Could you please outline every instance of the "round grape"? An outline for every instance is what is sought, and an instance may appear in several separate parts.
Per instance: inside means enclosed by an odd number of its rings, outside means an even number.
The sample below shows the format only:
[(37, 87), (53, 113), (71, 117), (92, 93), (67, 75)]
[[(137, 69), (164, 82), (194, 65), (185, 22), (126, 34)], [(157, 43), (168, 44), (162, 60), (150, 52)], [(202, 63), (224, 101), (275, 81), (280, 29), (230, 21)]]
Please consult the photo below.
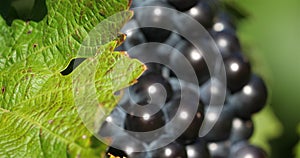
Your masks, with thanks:
[(145, 1), (145, 3), (143, 3), (143, 6), (151, 6), (151, 8), (143, 8), (143, 12), (137, 12), (136, 17), (137, 20), (140, 26), (143, 26), (141, 29), (145, 36), (148, 42), (157, 42), (161, 43), (167, 40), (171, 34), (172, 33), (170, 30), (166, 30), (158, 27), (144, 27), (145, 26), (167, 26), (172, 27), (173, 25), (173, 18), (172, 20), (173, 15), (166, 12), (165, 11), (162, 7), (172, 8), (172, 6), (171, 6), (166, 3), (162, 1), (153, 0), (151, 1)]
[(247, 157), (256, 158), (266, 158), (268, 157), (265, 151), (262, 149), (258, 147), (251, 145), (247, 144), (249, 145), (246, 145), (242, 147), (234, 153), (233, 152), (232, 158), (243, 158)]
[(174, 6), (174, 7), (180, 11), (185, 11), (189, 9), (197, 4), (199, 0), (168, 0), (168, 2)]
[(187, 11), (185, 13), (192, 17), (196, 20), (206, 28), (210, 28), (212, 26), (214, 14), (214, 10), (213, 9), (210, 5), (210, 4), (204, 1), (202, 1)]
[(220, 51), (222, 56), (225, 58), (226, 58), (233, 54), (237, 52), (240, 52), (241, 50), (240, 42), (239, 41), (235, 34), (228, 30), (222, 30), (224, 31), (217, 32), (213, 32), (211, 33)]
[(169, 101), (171, 98), (173, 94), (172, 88), (169, 82), (163, 77), (160, 74), (152, 72), (149, 72), (139, 78), (137, 83), (129, 88), (130, 96), (132, 100), (136, 103), (142, 104), (143, 105), (151, 103), (157, 104), (161, 104)]
[(206, 120), (208, 121), (207, 124), (212, 124), (215, 120), (216, 122), (213, 127), (209, 132), (208, 134), (204, 136), (204, 139), (209, 142), (215, 142), (227, 140), (230, 136), (231, 129), (232, 125), (232, 121), (234, 116), (234, 114), (232, 110), (229, 106), (225, 105), (218, 118), (216, 113), (218, 108), (216, 107), (211, 107), (205, 114), (208, 119)]
[(257, 112), (261, 110), (265, 105), (267, 100), (268, 93), (267, 92), (267, 88), (262, 78), (254, 74), (247, 85), (245, 85), (241, 91), (233, 95), (229, 98), (229, 104), (233, 105), (236, 109), (238, 116), (244, 118), (250, 118), (252, 114)]
[[(182, 59), (182, 56), (177, 53), (179, 52), (175, 52), (171, 54), (170, 65), (176, 67), (183, 72), (186, 71), (184, 67), (180, 66), (183, 64), (180, 64), (181, 61), (186, 60), (190, 63), (194, 70), (198, 80), (199, 84), (201, 84), (205, 82), (205, 81), (209, 79), (209, 73), (208, 68), (205, 61), (203, 54), (203, 52), (195, 47), (190, 43), (186, 41), (182, 41), (175, 46), (176, 50), (177, 51), (178, 51), (184, 55), (185, 59)], [(187, 77), (183, 79), (186, 81), (189, 81), (189, 76), (186, 76)]]
[(239, 54), (233, 54), (235, 55), (231, 55), (229, 58), (225, 59), (224, 63), (226, 72), (227, 82), (227, 86), (232, 93), (234, 93), (242, 89), (248, 82), (251, 76), (251, 67), (249, 62)]
[(235, 118), (233, 121), (233, 122), (230, 139), (233, 143), (236, 142), (243, 140), (247, 140), (248, 139), (252, 136), (254, 130), (254, 126), (252, 121), (251, 119), (247, 120), (244, 120), (239, 118)]
[(154, 158), (187, 158), (186, 150), (185, 150), (184, 146), (181, 145), (181, 144), (174, 142), (171, 143), (166, 146), (156, 150), (149, 152), (151, 153), (151, 157)]
[(229, 141), (222, 141), (220, 142), (214, 142), (208, 143), (208, 148), (212, 158), (226, 158), (228, 157), (230, 153), (230, 149), (231, 145)]
[(199, 138), (192, 144), (186, 145), (186, 150), (188, 158), (210, 158), (210, 154), (208, 148), (207, 149), (207, 144), (203, 139)]
[[(198, 104), (195, 104), (190, 101), (189, 97), (192, 97), (196, 95), (192, 90), (184, 89), (185, 90), (181, 90), (181, 92), (179, 96), (178, 95), (167, 104), (164, 108), (169, 119), (173, 119), (176, 113), (179, 113), (179, 120), (180, 118), (183, 122), (184, 121), (188, 118), (193, 118), (192, 122), (189, 125), (177, 140), (179, 142), (184, 144), (188, 144), (191, 143), (197, 139), (199, 134), (199, 130), (202, 124), (204, 116), (204, 106), (200, 100), (199, 100)], [(193, 114), (193, 109), (197, 109), (195, 116), (190, 116), (190, 114)], [(181, 106), (180, 108), (180, 103), (187, 105), (185, 106)], [(183, 95), (188, 95), (190, 96), (185, 96)], [(181, 100), (181, 96), (183, 96), (182, 99)]]
[[(122, 32), (126, 34), (126, 39), (122, 45), (125, 49), (125, 50), (129, 50), (133, 47), (144, 43), (146, 42), (146, 39), (144, 35), (138, 27), (136, 20), (132, 19), (134, 20), (130, 20), (125, 26), (123, 30), (122, 28)], [(132, 28), (136, 28), (137, 29), (132, 29)]]

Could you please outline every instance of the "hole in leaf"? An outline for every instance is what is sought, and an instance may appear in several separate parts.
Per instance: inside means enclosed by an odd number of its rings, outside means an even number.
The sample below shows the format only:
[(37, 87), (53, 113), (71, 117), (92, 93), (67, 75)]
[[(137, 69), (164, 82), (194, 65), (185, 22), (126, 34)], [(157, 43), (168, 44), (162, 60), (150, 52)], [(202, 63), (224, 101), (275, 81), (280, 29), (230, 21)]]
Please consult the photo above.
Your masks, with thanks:
[(5, 88), (4, 85), (1, 89), (2, 94), (6, 93), (5, 92)]
[(25, 21), (34, 21), (38, 22), (42, 20), (47, 14), (47, 9), (45, 0), (0, 0), (0, 14), (9, 26), (10, 25), (12, 24), (13, 20), (18, 19)]
[(62, 71), (61, 73), (62, 75), (66, 75), (70, 74), (74, 69), (75, 71), (75, 68), (79, 66), (85, 59), (86, 58), (75, 58), (77, 59), (72, 59), (70, 63), (67, 68)]

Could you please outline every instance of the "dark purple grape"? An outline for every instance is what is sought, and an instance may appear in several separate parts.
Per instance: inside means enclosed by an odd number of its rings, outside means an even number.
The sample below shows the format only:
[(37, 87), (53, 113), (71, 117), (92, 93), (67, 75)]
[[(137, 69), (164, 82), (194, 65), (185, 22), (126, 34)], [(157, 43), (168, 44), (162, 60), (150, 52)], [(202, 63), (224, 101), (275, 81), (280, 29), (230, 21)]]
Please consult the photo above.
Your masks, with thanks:
[(224, 63), (226, 72), (227, 82), (227, 86), (229, 90), (233, 93), (234, 93), (242, 89), (248, 82), (251, 76), (251, 66), (249, 62), (239, 54), (234, 54), (229, 57), (230, 58), (225, 59)]
[(212, 158), (226, 158), (228, 157), (230, 153), (230, 149), (231, 145), (229, 141), (223, 141), (219, 142), (214, 142), (208, 143), (208, 147), (210, 154)]
[(130, 96), (132, 100), (136, 103), (142, 104), (143, 105), (151, 103), (156, 104), (161, 104), (169, 101), (171, 98), (173, 94), (172, 88), (169, 82), (163, 77), (159, 74), (157, 73), (149, 72), (139, 78), (137, 83), (129, 88)]
[(143, 3), (143, 6), (151, 6), (151, 8), (143, 8), (143, 12), (137, 12), (136, 17), (137, 20), (139, 24), (142, 28), (141, 29), (145, 36), (148, 42), (158, 42), (162, 43), (168, 39), (172, 32), (170, 30), (166, 30), (158, 27), (161, 26), (166, 26), (172, 27), (173, 25), (173, 21), (172, 17), (173, 15), (165, 11), (162, 7), (172, 8), (172, 6), (171, 6), (166, 3), (162, 1), (153, 0), (151, 1), (145, 1), (145, 3)]
[(265, 105), (267, 100), (268, 93), (267, 92), (267, 88), (264, 82), (260, 77), (256, 75), (252, 75), (252, 76), (248, 84), (244, 86), (242, 90), (239, 92), (233, 95), (229, 98), (229, 104), (233, 105), (233, 108), (234, 106), (239, 117), (246, 118), (250, 118), (252, 114), (257, 112), (261, 110)]
[(180, 92), (181, 87), (180, 86), (180, 82), (184, 82), (175, 77), (170, 77), (168, 80), (171, 85), (174, 92), (175, 93)]
[(203, 139), (199, 138), (192, 144), (186, 145), (186, 150), (188, 158), (210, 158), (210, 154), (208, 148), (207, 149), (207, 144)]
[(232, 21), (232, 17), (228, 14), (225, 12), (223, 11), (219, 13), (218, 14), (214, 19), (213, 27), (212, 28), (213, 32), (220, 32), (225, 31), (232, 34), (235, 34), (236, 30), (236, 28), (234, 22)]
[(211, 124), (216, 120), (217, 120), (213, 127), (204, 137), (204, 139), (208, 142), (215, 142), (227, 140), (230, 136), (231, 129), (232, 125), (232, 121), (234, 117), (234, 115), (233, 111), (229, 106), (225, 105), (222, 110), (218, 118), (217, 115), (218, 107), (211, 107), (205, 114), (207, 118), (207, 122), (204, 122), (204, 126)]
[[(190, 43), (186, 41), (182, 41), (176, 45), (176, 51), (178, 51), (184, 55), (185, 59), (182, 59), (182, 56), (175, 52), (171, 54), (170, 64), (175, 67), (182, 72), (186, 72), (186, 68), (181, 65), (184, 65), (179, 63), (182, 62), (185, 60), (186, 60), (190, 63), (194, 70), (198, 79), (199, 84), (201, 84), (205, 82), (205, 81), (209, 79), (209, 72), (202, 52), (195, 47)], [(184, 78), (184, 80), (189, 82), (189, 77), (191, 76), (186, 76), (186, 78)]]
[[(153, 112), (151, 110), (145, 109), (143, 110), (145, 111), (140, 111), (139, 115), (140, 114), (144, 115), (141, 117), (129, 114), (127, 114), (127, 116), (125, 120), (125, 129), (136, 132), (147, 132), (155, 130), (164, 126), (165, 124), (165, 116), (163, 112), (161, 110), (156, 113), (152, 115)], [(155, 106), (157, 105), (153, 105), (151, 106)]]
[[(132, 7), (147, 6), (154, 6), (150, 8), (144, 8), (144, 12), (136, 12), (134, 19), (129, 22), (128, 27), (124, 29), (127, 36), (126, 41), (117, 50), (136, 48), (129, 53), (131, 57), (135, 57), (143, 61), (159, 61), (155, 63), (146, 63), (147, 71), (139, 78), (137, 83), (130, 87), (120, 105), (128, 114), (111, 115), (100, 128), (99, 135), (107, 137), (113, 135), (114, 143), (106, 152), (116, 156), (132, 158), (136, 157), (141, 158), (147, 157), (156, 158), (198, 158), (202, 157), (221, 158), (263, 158), (267, 157), (266, 153), (260, 148), (250, 145), (247, 141), (252, 135), (254, 126), (250, 116), (262, 109), (266, 103), (267, 97), (267, 89), (262, 79), (256, 75), (252, 75), (250, 62), (241, 54), (241, 46), (236, 33), (236, 27), (232, 17), (220, 8), (216, 14), (216, 10), (210, 1), (198, 0), (147, 0), (143, 1), (135, 0)], [(218, 82), (212, 88), (211, 83), (214, 79), (209, 80), (210, 76), (203, 54), (207, 43), (202, 43), (203, 47), (198, 50), (181, 35), (190, 31), (192, 38), (205, 35), (205, 30), (188, 24), (189, 19), (183, 14), (169, 14), (160, 7), (174, 8), (187, 14), (201, 24), (211, 33), (224, 60), (227, 84)], [(163, 140), (164, 136), (170, 138), (182, 129), (183, 133), (173, 142), (164, 147), (155, 149), (171, 139)], [(193, 81), (192, 75), (181, 75), (177, 72), (194, 71), (200, 85), (190, 86)], [(172, 47), (150, 45), (143, 47), (134, 47), (145, 42), (157, 42), (166, 44)], [(199, 138), (200, 126), (208, 127), (212, 124), (212, 129), (203, 137)], [(116, 126), (125, 128), (129, 133), (124, 137), (118, 137), (118, 130), (112, 127)], [(149, 132), (164, 127), (162, 132), (158, 132), (146, 139), (143, 132)], [(218, 103), (224, 100), (224, 106), (219, 117), (217, 113), (221, 110), (213, 103)], [(134, 149), (145, 149), (145, 142), (148, 148), (156, 150), (137, 153)], [(174, 33), (170, 30), (164, 30), (158, 26), (175, 27)], [(196, 39), (201, 42), (207, 42), (206, 37)], [(173, 119), (177, 121), (175, 125), (167, 126)], [(220, 94), (221, 90), (226, 90), (225, 98)], [(191, 67), (182, 66), (186, 62), (190, 63)], [(157, 63), (168, 63), (171, 68)], [(208, 107), (211, 98), (217, 99), (212, 101), (212, 106)], [(133, 136), (134, 140), (124, 139), (128, 136)], [(180, 101), (184, 105), (179, 107)], [(207, 119), (203, 121), (205, 113)], [(129, 28), (138, 28), (133, 31)], [(186, 124), (187, 128), (181, 128)], [(137, 143), (140, 139), (143, 143)], [(151, 54), (154, 58), (146, 55)], [(179, 83), (184, 84), (181, 88)], [(188, 125), (187, 120), (192, 122)], [(119, 146), (118, 150), (115, 145)]]
[[(177, 119), (181, 119), (181, 121), (185, 121), (187, 117), (188, 118), (193, 118), (192, 122), (189, 125), (177, 140), (178, 141), (184, 144), (188, 144), (191, 143), (197, 139), (199, 134), (199, 130), (202, 124), (204, 116), (204, 106), (200, 100), (197, 105), (197, 102), (196, 104), (190, 101), (189, 97), (192, 97), (198, 94), (194, 94), (192, 93), (196, 93), (191, 90), (189, 90), (185, 89), (187, 90), (182, 90), (180, 94), (181, 95), (183, 96), (182, 99), (178, 96), (177, 96), (168, 103), (164, 108), (169, 119), (173, 119), (176, 113), (179, 113), (180, 117)], [(191, 114), (195, 113), (193, 109), (197, 109), (195, 116), (190, 116)], [(181, 104), (185, 104), (180, 107), (180, 102), (182, 102)], [(185, 97), (184, 95), (191, 95)]]
[(162, 74), (163, 65), (158, 63), (154, 63), (150, 62), (152, 63), (147, 63), (145, 64), (147, 68), (147, 69), (144, 73), (144, 74), (149, 73), (153, 73)]
[(168, 46), (174, 47), (180, 42), (183, 40), (181, 36), (178, 34), (173, 32), (170, 36), (165, 42), (165, 44), (170, 45)]
[(111, 147), (109, 147), (106, 152), (106, 158), (111, 158), (111, 156), (119, 157), (122, 158), (120, 157), (124, 158), (122, 157), (128, 157), (128, 156), (124, 151)]
[(227, 94), (229, 93), (227, 87), (222, 83), (219, 80), (212, 78), (211, 79), (204, 83), (200, 88), (200, 95), (201, 99), (206, 107), (208, 105), (210, 104), (210, 100), (213, 99), (215, 99), (211, 101), (212, 106), (213, 105), (217, 104), (215, 103), (221, 103), (221, 101), (224, 105), (226, 102), (226, 96), (224, 101), (224, 96), (222, 96), (222, 91), (226, 90), (225, 91), (226, 95)]
[(162, 43), (166, 41), (171, 34), (172, 32), (168, 30), (159, 28), (149, 27), (148, 27), (141, 28), (142, 31), (146, 37), (147, 41), (150, 42), (157, 42)]
[(249, 144), (248, 140), (240, 140), (242, 141), (234, 142), (231, 144), (230, 153), (230, 157), (232, 157), (232, 155), (238, 151), (240, 149), (248, 145), (249, 145)]
[(166, 146), (150, 152), (151, 154), (151, 158), (187, 158), (187, 156), (185, 148), (181, 144), (174, 142), (172, 142)]
[(231, 134), (230, 139), (233, 143), (236, 142), (243, 140), (245, 140), (249, 139), (252, 135), (254, 130), (254, 126), (252, 120), (245, 120), (238, 118), (236, 118), (233, 120)]
[(180, 11), (185, 11), (191, 8), (197, 4), (199, 0), (168, 0), (168, 2), (174, 6), (174, 7)]
[(265, 151), (262, 149), (258, 147), (248, 144), (240, 148), (232, 154), (232, 158), (249, 158), (247, 157), (252, 158), (266, 158), (268, 157)]
[[(146, 39), (144, 35), (139, 28), (137, 22), (136, 24), (136, 20), (133, 19), (128, 22), (122, 30), (122, 32), (126, 34), (126, 39), (122, 45), (120, 46), (123, 46), (125, 50), (129, 50), (133, 47), (144, 43), (146, 42)], [(137, 29), (132, 29), (132, 28), (136, 28)]]
[(117, 157), (139, 158), (146, 157), (147, 152), (142, 152), (145, 151), (146, 151), (145, 144), (136, 139), (133, 138), (127, 135), (119, 134), (120, 135), (116, 135), (110, 139), (112, 141), (110, 145), (107, 149), (106, 153), (106, 157), (109, 157), (109, 153), (110, 154)]
[(226, 58), (237, 52), (240, 52), (241, 50), (240, 42), (239, 41), (235, 34), (231, 32), (228, 30), (223, 30), (225, 31), (217, 32), (212, 32), (212, 35), (220, 51), (220, 52), (224, 58)]
[[(141, 109), (140, 111), (135, 109), (134, 113), (140, 115), (138, 116), (137, 116), (133, 114), (127, 114), (127, 116), (125, 120), (125, 129), (131, 132), (129, 133), (136, 138), (140, 139), (147, 143), (149, 143), (156, 139), (157, 139), (165, 132), (160, 130), (155, 132), (150, 136), (152, 137), (145, 137), (144, 134), (139, 132), (150, 132), (158, 129), (163, 127), (165, 125), (166, 121), (165, 115), (162, 111), (158, 109), (158, 113), (156, 111), (157, 109), (145, 108), (147, 109)], [(157, 105), (148, 105), (151, 106), (157, 106), (156, 108), (159, 108)]]
[(120, 128), (124, 128), (124, 120), (126, 116), (126, 113), (119, 107), (114, 109), (113, 109), (112, 113), (108, 116), (102, 124), (98, 133), (101, 137), (108, 137), (119, 134), (118, 133)]
[(192, 17), (196, 20), (206, 28), (210, 28), (211, 27), (213, 23), (214, 11), (210, 4), (204, 1), (200, 1), (199, 3), (190, 9), (185, 12), (187, 14)]

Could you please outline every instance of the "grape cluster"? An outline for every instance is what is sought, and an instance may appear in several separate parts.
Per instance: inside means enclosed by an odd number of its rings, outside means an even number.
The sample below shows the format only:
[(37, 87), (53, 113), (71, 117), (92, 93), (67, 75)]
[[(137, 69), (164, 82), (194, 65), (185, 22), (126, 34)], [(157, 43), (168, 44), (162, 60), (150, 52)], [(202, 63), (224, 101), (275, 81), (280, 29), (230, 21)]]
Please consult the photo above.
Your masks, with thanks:
[[(179, 16), (170, 15), (164, 12), (157, 14), (146, 14), (140, 13), (135, 15), (132, 20), (127, 23), (128, 28), (138, 28), (125, 32), (127, 35), (127, 40), (116, 50), (129, 50), (138, 45), (149, 42), (156, 42), (163, 43), (175, 48), (178, 51), (188, 60), (196, 74), (198, 81), (198, 85), (189, 84), (189, 78), (178, 79), (169, 67), (158, 63), (146, 63), (147, 69), (145, 73), (139, 78), (137, 83), (130, 87), (117, 107), (111, 114), (108, 121), (104, 122), (101, 128), (105, 128), (113, 120), (116, 125), (129, 131), (138, 132), (131, 135), (138, 139), (143, 139), (145, 148), (156, 146), (161, 143), (164, 139), (173, 134), (174, 129), (170, 128), (161, 133), (154, 134), (155, 139), (151, 138), (143, 138), (137, 133), (152, 131), (160, 128), (166, 125), (169, 121), (176, 117), (178, 121), (184, 121), (185, 118), (192, 117), (192, 121), (185, 130), (176, 140), (161, 148), (143, 152), (132, 152), (136, 148), (141, 148), (141, 146), (137, 146), (134, 141), (127, 141), (122, 149), (117, 149), (113, 145), (107, 149), (107, 154), (122, 157), (130, 157), (175, 158), (225, 158), (229, 157), (234, 158), (263, 158), (267, 157), (266, 153), (260, 148), (252, 145), (247, 141), (253, 133), (254, 127), (251, 116), (262, 109), (266, 103), (267, 97), (267, 89), (265, 84), (261, 77), (252, 72), (250, 63), (242, 53), (241, 45), (236, 34), (236, 28), (231, 16), (220, 6), (218, 1), (200, 0), (133, 0), (132, 7), (152, 6), (172, 8), (189, 15), (199, 22), (210, 34), (213, 38), (222, 56), (224, 62), (227, 82), (226, 89), (226, 98), (221, 113), (212, 129), (204, 137), (199, 137), (199, 131), (203, 124), (204, 116), (208, 115), (213, 116), (218, 111), (213, 108), (208, 113), (207, 110), (211, 95), (218, 96), (218, 89), (222, 88), (222, 83), (214, 85), (218, 87), (212, 87), (212, 80), (206, 62), (199, 51), (186, 39), (171, 31), (160, 28), (147, 27), (141, 28), (138, 26), (150, 23), (164, 23), (164, 25), (174, 25), (179, 30), (183, 30), (188, 28), (187, 24), (178, 23)], [(170, 65), (176, 67), (183, 57), (169, 50), (160, 50), (156, 52), (151, 49), (152, 53), (159, 57), (164, 55), (168, 57)], [(197, 105), (193, 105), (190, 100), (196, 97), (199, 92), (200, 96)], [(135, 108), (138, 106), (150, 106), (156, 108)], [(122, 136), (115, 138), (115, 140), (122, 141)], [(184, 83), (182, 88), (179, 86), (179, 82)], [(174, 116), (179, 113), (180, 117)], [(141, 51), (145, 52), (148, 50), (144, 49)], [(119, 109), (126, 109), (126, 112)], [(214, 120), (214, 117), (207, 120)], [(187, 106), (178, 106), (182, 104)]]

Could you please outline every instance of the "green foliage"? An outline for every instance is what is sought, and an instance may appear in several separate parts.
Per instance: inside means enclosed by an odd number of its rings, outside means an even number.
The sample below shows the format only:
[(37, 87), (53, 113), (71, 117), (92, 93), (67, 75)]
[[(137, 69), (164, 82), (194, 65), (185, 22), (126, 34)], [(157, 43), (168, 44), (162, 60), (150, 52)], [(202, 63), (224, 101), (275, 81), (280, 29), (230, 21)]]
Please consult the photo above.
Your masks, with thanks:
[[(250, 60), (252, 64), (253, 72), (258, 74), (263, 77), (267, 85), (269, 94), (269, 101), (272, 96), (272, 89), (270, 81), (270, 73), (267, 65), (265, 64), (264, 59), (261, 55), (261, 51), (256, 47), (256, 43), (253, 41), (256, 40), (255, 36), (254, 39), (249, 38), (249, 34), (243, 30), (243, 25), (247, 25), (251, 22), (253, 13), (247, 8), (242, 5), (240, 1), (236, 0), (225, 0), (224, 7), (227, 11), (231, 13), (239, 26), (237, 31), (243, 46), (243, 50), (246, 55)], [(282, 132), (282, 126), (280, 122), (276, 116), (275, 116), (270, 102), (269, 105), (265, 107), (262, 111), (254, 115), (253, 119), (255, 127), (254, 135), (252, 136), (250, 142), (263, 148), (267, 151), (267, 152), (271, 154), (270, 140), (274, 139), (280, 136)]]
[[(299, 141), (295, 149), (296, 158), (300, 158), (300, 138)], [(300, 136), (300, 123), (298, 126), (297, 132), (299, 136), (298, 139)]]
[(254, 134), (251, 139), (251, 143), (258, 145), (262, 147), (269, 153), (271, 153), (271, 148), (269, 144), (269, 141), (273, 139), (278, 137), (282, 132), (282, 127), (280, 123), (274, 114), (270, 106), (267, 106), (260, 112), (253, 117), (253, 120), (255, 124), (255, 129)]
[[(272, 153), (271, 157), (276, 158), (289, 157), (293, 157), (293, 146), (297, 140), (295, 129), (300, 120), (299, 113), (299, 107), (300, 103), (299, 98), (299, 92), (300, 86), (299, 82), (300, 78), (298, 71), (299, 64), (298, 60), (300, 56), (298, 52), (300, 52), (299, 41), (299, 31), (300, 23), (299, 19), (300, 11), (299, 9), (300, 5), (300, 0), (277, 1), (267, 0), (227, 0), (230, 1), (235, 1), (249, 13), (249, 17), (239, 25), (239, 34), (243, 42), (248, 47), (243, 47), (253, 60), (256, 68), (255, 70), (262, 74), (268, 85), (270, 94), (269, 101), (270, 106), (282, 124), (283, 131), (279, 137), (271, 141), (272, 149)], [(265, 125), (266, 128), (275, 123), (271, 121)], [(274, 130), (274, 134), (280, 129)], [(260, 124), (259, 120), (256, 124)]]
[[(267, 84), (269, 96), (268, 99), (268, 104), (263, 110), (258, 113), (254, 115), (253, 120), (255, 125), (255, 129), (254, 134), (251, 139), (252, 143), (259, 146), (263, 148), (270, 154), (271, 154), (272, 150), (271, 151), (270, 141), (274, 139), (279, 137), (282, 133), (283, 129), (282, 125), (280, 121), (274, 113), (274, 110), (273, 110), (271, 101), (272, 97), (272, 88), (270, 78), (271, 76), (270, 71), (268, 66), (265, 62), (263, 56), (262, 58), (261, 51), (254, 45), (252, 40), (248, 38), (248, 34), (244, 32), (239, 31), (239, 35), (242, 40), (244, 50), (247, 56), (250, 60), (252, 64), (253, 71), (263, 77), (266, 84)], [(245, 20), (243, 24), (247, 25), (247, 20)]]
[[(125, 22), (132, 16), (132, 12), (127, 12), (113, 21), (107, 21), (111, 27), (110, 32), (107, 30), (95, 31), (98, 41), (95, 46), (90, 43), (95, 37), (86, 38), (88, 34), (97, 25), (115, 13), (128, 10), (128, 0), (93, 1), (89, 0), (47, 0), (48, 15), (41, 22), (26, 22), (19, 20), (14, 21), (11, 27), (7, 26), (5, 21), (0, 17), (0, 89), (0, 157), (61, 157), (100, 157), (104, 149), (101, 143), (92, 142), (92, 131), (88, 130), (79, 116), (74, 97), (76, 93), (73, 86), (76, 79), (92, 65), (96, 71), (85, 77), (92, 77), (97, 91), (97, 99), (106, 111), (106, 115), (114, 106), (117, 100), (112, 93), (133, 83), (143, 70), (143, 66), (139, 61), (128, 58), (123, 52), (112, 52), (123, 38), (107, 39), (107, 35), (120, 29)], [(84, 57), (88, 58), (69, 75), (63, 77), (60, 73), (68, 64), (71, 60), (78, 57)], [(88, 49), (92, 46), (97, 49)], [(96, 146), (91, 144), (101, 144)]]

